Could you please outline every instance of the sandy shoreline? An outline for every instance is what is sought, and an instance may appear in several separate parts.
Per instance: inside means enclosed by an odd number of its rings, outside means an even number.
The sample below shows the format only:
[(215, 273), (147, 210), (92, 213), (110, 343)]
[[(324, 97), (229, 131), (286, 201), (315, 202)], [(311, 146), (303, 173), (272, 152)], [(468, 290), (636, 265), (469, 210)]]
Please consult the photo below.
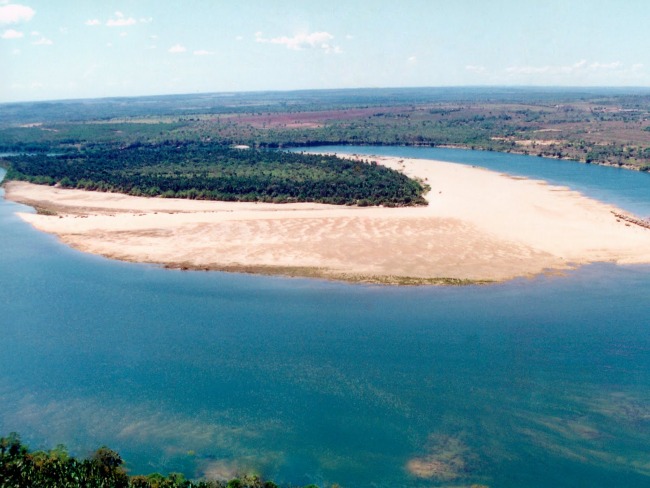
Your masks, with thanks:
[(401, 284), (422, 283), (453, 283), (467, 281), (501, 281), (522, 276), (531, 276), (549, 270), (560, 270), (591, 262), (650, 263), (650, 230), (617, 219), (611, 212), (619, 210), (562, 187), (550, 186), (543, 182), (510, 177), (478, 168), (436, 161), (364, 156), (427, 182), (432, 188), (427, 197), (430, 206), (410, 208), (360, 208), (306, 203), (296, 204), (235, 203), (134, 197), (125, 195), (62, 189), (19, 182), (7, 182), (5, 198), (47, 210), (41, 214), (19, 214), (37, 229), (57, 235), (63, 242), (83, 251), (127, 261), (156, 263), (171, 267), (209, 269)]

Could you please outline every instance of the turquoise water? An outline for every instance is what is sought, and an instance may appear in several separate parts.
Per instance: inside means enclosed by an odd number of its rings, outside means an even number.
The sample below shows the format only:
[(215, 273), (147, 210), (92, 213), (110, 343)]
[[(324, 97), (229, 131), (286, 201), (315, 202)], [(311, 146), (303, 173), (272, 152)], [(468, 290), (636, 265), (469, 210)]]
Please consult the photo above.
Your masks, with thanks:
[[(49, 447), (61, 442), (81, 456), (105, 443), (121, 452), (133, 472), (182, 471), (191, 476), (254, 470), (281, 482), (331, 484), (353, 487), (387, 486), (594, 487), (650, 486), (650, 327), (647, 300), (650, 295), (650, 266), (592, 265), (567, 274), (481, 287), (445, 288), (405, 288), (351, 285), (312, 280), (166, 270), (151, 266), (115, 262), (74, 251), (21, 222), (14, 212), (28, 207), (0, 201), (0, 399), (0, 432), (18, 431), (32, 447)], [(639, 193), (621, 183), (620, 191), (603, 176), (593, 173), (612, 200), (630, 208), (648, 208), (650, 197), (642, 192), (648, 175), (628, 172)], [(563, 162), (582, 171), (611, 170)]]

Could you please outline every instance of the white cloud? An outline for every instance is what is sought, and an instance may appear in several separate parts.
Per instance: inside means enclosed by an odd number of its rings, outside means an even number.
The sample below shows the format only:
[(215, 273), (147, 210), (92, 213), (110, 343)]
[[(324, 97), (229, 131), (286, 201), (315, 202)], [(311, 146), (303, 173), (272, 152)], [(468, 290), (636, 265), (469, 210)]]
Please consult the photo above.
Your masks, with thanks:
[(145, 18), (140, 18), (139, 21), (141, 23), (148, 24), (146, 23), (150, 23), (154, 20), (153, 19), (152, 17), (149, 17)]
[(22, 21), (30, 21), (36, 12), (30, 7), (18, 4), (8, 4), (0, 7), (0, 24), (9, 24), (18, 23)]
[(106, 23), (106, 26), (111, 27), (123, 27), (133, 25), (137, 23), (138, 22), (134, 19), (130, 17), (130, 18), (113, 19), (109, 19)]
[(522, 74), (526, 75), (535, 74), (572, 74), (583, 71), (587, 68), (587, 61), (583, 59), (571, 65), (560, 65), (554, 66), (550, 65), (542, 66), (533, 66), (511, 67), (507, 68), (506, 71), (511, 74)]
[(85, 70), (82, 76), (83, 79), (88, 79), (92, 77), (96, 72), (100, 65), (96, 63), (93, 63)]
[(334, 46), (328, 43), (335, 37), (331, 34), (323, 31), (319, 32), (305, 33), (297, 34), (292, 37), (283, 36), (274, 38), (264, 38), (261, 32), (255, 33), (255, 41), (261, 43), (267, 43), (283, 45), (289, 49), (294, 50), (301, 50), (311, 48), (321, 49), (327, 52), (341, 53), (340, 46)]
[(524, 74), (524, 75), (545, 73), (549, 71), (551, 67), (547, 66), (542, 67), (524, 66), (519, 67), (517, 66), (513, 66), (505, 69), (508, 74)]
[(646, 74), (642, 64), (638, 63), (629, 65), (617, 60), (604, 62), (582, 60), (573, 64), (565, 65), (525, 66), (513, 66), (506, 69), (505, 73), (510, 82), (524, 82), (585, 85), (624, 85), (634, 84), (639, 86), (647, 83)]
[(622, 65), (621, 63), (617, 61), (618, 62), (605, 63), (595, 62), (589, 65), (590, 70), (591, 69), (603, 69), (607, 70), (616, 69), (620, 68)]
[(123, 13), (119, 11), (116, 11), (113, 18), (111, 18), (106, 22), (106, 26), (111, 27), (121, 27), (130, 26), (135, 24), (138, 22), (134, 18), (130, 17), (125, 17)]
[(474, 65), (466, 65), (464, 70), (477, 74), (483, 74), (486, 72), (486, 68), (484, 66)]
[(118, 35), (120, 35), (120, 37), (127, 37), (128, 35), (128, 33), (126, 32), (122, 32)]
[(572, 65), (566, 67), (562, 67), (563, 70), (574, 71), (574, 70), (578, 70), (583, 68), (587, 65), (587, 61), (583, 59)]
[(53, 43), (53, 41), (44, 37), (45, 36), (41, 36), (39, 39), (31, 43), (34, 45), (52, 45)]
[(85, 25), (90, 26), (96, 26), (101, 25), (101, 22), (97, 19), (88, 19), (85, 23)]
[(168, 52), (176, 54), (177, 53), (181, 53), (186, 52), (187, 49), (183, 46), (179, 44), (176, 44), (168, 49)]
[(24, 33), (13, 29), (9, 29), (4, 31), (4, 32), (0, 37), (3, 39), (11, 40), (14, 39), (18, 39), (24, 37)]
[(203, 56), (215, 54), (213, 52), (206, 50), (196, 50), (192, 53), (196, 56)]
[(343, 52), (339, 45), (338, 46), (334, 45), (334, 46), (327, 44), (322, 44), (321, 47), (326, 53), (330, 53), (339, 54)]
[(602, 71), (619, 71), (624, 69), (623, 65), (620, 61), (616, 61), (607, 63), (595, 62), (589, 63), (583, 59), (571, 65), (557, 65), (535, 66), (521, 66), (510, 67), (506, 69), (507, 73), (513, 75), (535, 75), (539, 74), (560, 75), (569, 75), (584, 74), (589, 72)]
[(413, 56), (410, 56), (407, 60), (407, 62), (411, 64), (415, 64), (417, 62), (417, 58), (414, 54)]
[(235, 40), (240, 41), (244, 40), (243, 39), (243, 36), (239, 35), (235, 37)]

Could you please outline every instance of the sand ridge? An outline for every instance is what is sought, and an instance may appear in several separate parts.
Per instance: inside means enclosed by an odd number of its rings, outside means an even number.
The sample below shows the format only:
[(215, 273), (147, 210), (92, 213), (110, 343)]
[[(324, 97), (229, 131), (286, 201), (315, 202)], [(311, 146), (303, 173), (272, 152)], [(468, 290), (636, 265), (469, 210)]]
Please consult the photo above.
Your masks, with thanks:
[(162, 264), (166, 266), (304, 276), (400, 284), (423, 283), (453, 283), (469, 281), (501, 281), (520, 276), (530, 276), (549, 270), (560, 270), (591, 262), (650, 263), (650, 230), (617, 219), (612, 212), (625, 212), (565, 188), (534, 180), (515, 178), (475, 167), (440, 161), (362, 156), (420, 179), (431, 186), (426, 207), (352, 207), (306, 203), (280, 204), (220, 202), (137, 197), (35, 185), (22, 182), (7, 182), (5, 198), (47, 210), (39, 214), (20, 213), (22, 218), (40, 230), (57, 235), (64, 242), (80, 250), (122, 260)]

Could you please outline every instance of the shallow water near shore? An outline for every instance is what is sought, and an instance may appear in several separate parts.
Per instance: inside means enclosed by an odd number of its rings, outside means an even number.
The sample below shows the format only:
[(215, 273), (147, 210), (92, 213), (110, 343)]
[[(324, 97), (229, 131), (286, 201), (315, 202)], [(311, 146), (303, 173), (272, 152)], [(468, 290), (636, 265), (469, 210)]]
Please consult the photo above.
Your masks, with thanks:
[[(63, 443), (80, 456), (104, 444), (120, 452), (134, 473), (181, 471), (192, 477), (254, 470), (279, 482), (347, 486), (466, 486), (476, 484), (499, 487), (649, 486), (650, 474), (650, 321), (647, 316), (647, 298), (650, 294), (650, 266), (591, 265), (570, 272), (489, 286), (404, 288), (342, 284), (316, 280), (276, 278), (217, 273), (171, 271), (152, 266), (121, 263), (79, 253), (34, 230), (13, 214), (21, 205), (0, 201), (0, 324), (4, 352), (0, 358), (0, 432), (18, 431), (34, 449)], [(648, 175), (630, 172), (638, 180), (639, 194), (623, 187), (603, 190), (616, 204), (645, 216), (650, 200), (643, 191)], [(622, 171), (554, 161), (582, 169)]]

